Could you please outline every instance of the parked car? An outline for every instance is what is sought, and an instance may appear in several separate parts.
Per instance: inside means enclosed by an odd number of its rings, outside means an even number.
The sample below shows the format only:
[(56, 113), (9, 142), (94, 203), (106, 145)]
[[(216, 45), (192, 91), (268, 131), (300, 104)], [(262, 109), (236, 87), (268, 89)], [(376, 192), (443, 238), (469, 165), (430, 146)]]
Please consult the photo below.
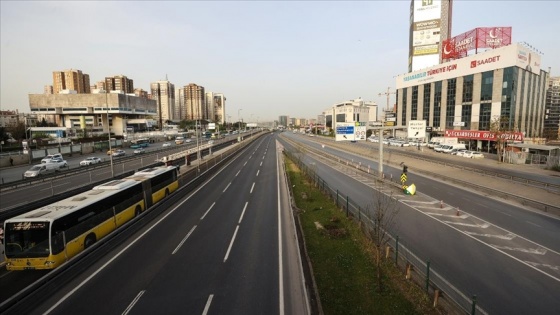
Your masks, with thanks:
[(133, 153), (136, 154), (141, 154), (145, 153), (145, 149), (143, 148), (138, 148), (134, 150)]
[(125, 156), (126, 154), (127, 153), (123, 150), (119, 150), (121, 149), (114, 151), (112, 155), (114, 157)]
[(170, 142), (166, 142), (162, 144), (162, 147), (170, 147), (171, 145), (171, 143)]
[(113, 148), (107, 151), (107, 155), (112, 155), (113, 153), (117, 151), (117, 149), (115, 148)]
[(80, 166), (87, 166), (100, 163), (101, 161), (101, 159), (97, 157), (88, 157), (80, 162)]
[(58, 158), (62, 159), (63, 158), (62, 154), (58, 153), (54, 154), (52, 154), (48, 155), (40, 161), (42, 162), (40, 163), (45, 163), (49, 160), (53, 158)]
[(478, 152), (472, 151), (471, 158), (476, 159), (484, 158), (484, 155), (480, 152)]

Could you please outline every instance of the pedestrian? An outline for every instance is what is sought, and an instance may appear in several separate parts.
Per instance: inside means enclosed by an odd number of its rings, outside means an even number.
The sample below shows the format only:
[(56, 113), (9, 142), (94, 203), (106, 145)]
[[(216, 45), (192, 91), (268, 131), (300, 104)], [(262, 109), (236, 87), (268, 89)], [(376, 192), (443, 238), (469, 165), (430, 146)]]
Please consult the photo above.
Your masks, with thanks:
[(10, 157), (10, 165), (13, 166), (13, 159), (14, 158)]

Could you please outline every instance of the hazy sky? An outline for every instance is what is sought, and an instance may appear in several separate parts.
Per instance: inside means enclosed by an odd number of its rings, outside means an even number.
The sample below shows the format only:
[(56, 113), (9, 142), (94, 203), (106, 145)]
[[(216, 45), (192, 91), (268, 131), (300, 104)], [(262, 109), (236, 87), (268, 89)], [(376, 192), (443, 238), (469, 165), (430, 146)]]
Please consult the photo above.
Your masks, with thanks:
[[(178, 88), (191, 83), (204, 86), (207, 91), (224, 93), (226, 97), (226, 114), (236, 121), (239, 109), (244, 120), (271, 121), (282, 115), (301, 118), (316, 118), (323, 110), (337, 102), (361, 97), (385, 106), (387, 97), (377, 95), (395, 87), (395, 76), (407, 72), (410, 1), (187, 1), (110, 1), (90, 2), (2, 1), (0, 5), (1, 79), (0, 83), (1, 109), (30, 112), (27, 94), (42, 94), (44, 85), (52, 85), (52, 72), (56, 70), (78, 69), (90, 75), (91, 85), (109, 76), (122, 74), (134, 80), (134, 86), (148, 91), (150, 82), (167, 78)], [(551, 67), (553, 76), (560, 76), (560, 22), (558, 16), (560, 1), (481, 1), (455, 0), (453, 10), (453, 36), (477, 27), (512, 26), (513, 42), (527, 42), (543, 52), (542, 69)]]

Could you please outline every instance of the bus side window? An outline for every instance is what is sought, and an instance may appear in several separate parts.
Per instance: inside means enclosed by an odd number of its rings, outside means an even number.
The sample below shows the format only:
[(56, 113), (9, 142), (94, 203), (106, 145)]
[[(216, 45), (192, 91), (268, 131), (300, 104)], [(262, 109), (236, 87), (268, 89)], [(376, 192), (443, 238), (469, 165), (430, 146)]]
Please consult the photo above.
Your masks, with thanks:
[(53, 234), (52, 238), (52, 242), (51, 246), (52, 250), (52, 254), (57, 254), (61, 252), (64, 248), (63, 235), (63, 233), (59, 231), (57, 231)]

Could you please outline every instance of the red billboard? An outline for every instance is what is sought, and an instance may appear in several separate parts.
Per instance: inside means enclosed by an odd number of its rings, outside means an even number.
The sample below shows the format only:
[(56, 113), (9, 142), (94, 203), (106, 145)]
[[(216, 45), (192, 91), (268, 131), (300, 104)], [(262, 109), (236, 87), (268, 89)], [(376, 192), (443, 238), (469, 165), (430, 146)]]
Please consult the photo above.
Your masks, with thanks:
[[(483, 140), (496, 141), (496, 133), (489, 131), (467, 130), (445, 130), (445, 137), (454, 137), (466, 139), (477, 140)], [(507, 141), (523, 141), (523, 133), (519, 132), (504, 132), (500, 134), (500, 138)]]
[(449, 39), (442, 41), (442, 59), (457, 59), (467, 56), (468, 51), (475, 50), (482, 48), (496, 48), (509, 45), (511, 44), (511, 39), (512, 27), (480, 27), (466, 32)]

